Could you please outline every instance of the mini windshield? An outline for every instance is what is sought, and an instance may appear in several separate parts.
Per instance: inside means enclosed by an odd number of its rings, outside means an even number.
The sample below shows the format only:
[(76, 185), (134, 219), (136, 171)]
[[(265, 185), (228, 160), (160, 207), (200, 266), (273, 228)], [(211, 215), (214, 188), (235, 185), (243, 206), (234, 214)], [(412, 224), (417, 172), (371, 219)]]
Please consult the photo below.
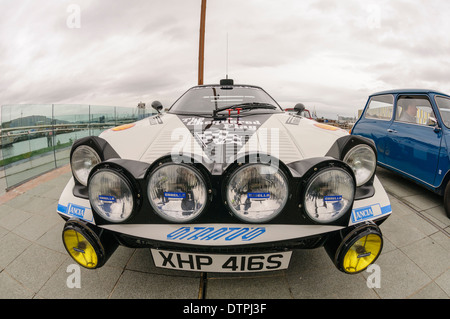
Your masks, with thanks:
[(256, 113), (267, 113), (282, 112), (282, 110), (276, 102), (263, 90), (257, 87), (243, 86), (230, 86), (226, 87), (216, 86), (204, 86), (200, 87), (195, 87), (189, 90), (174, 103), (169, 111), (170, 113), (196, 115), (211, 116), (215, 114), (228, 115), (227, 109), (230, 108), (234, 110), (233, 114), (237, 114), (237, 109), (240, 108), (240, 114), (243, 115), (247, 113), (255, 114)]
[(437, 107), (438, 106), (441, 117), (444, 124), (447, 128), (450, 128), (450, 98), (441, 96), (436, 96), (435, 100), (436, 100)]

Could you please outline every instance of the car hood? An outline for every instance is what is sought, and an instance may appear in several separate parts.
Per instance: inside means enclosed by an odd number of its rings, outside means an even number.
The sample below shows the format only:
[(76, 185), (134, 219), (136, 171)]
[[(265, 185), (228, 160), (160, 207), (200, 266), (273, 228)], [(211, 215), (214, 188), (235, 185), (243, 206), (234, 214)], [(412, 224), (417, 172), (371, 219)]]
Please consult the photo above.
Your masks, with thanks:
[(196, 157), (209, 162), (216, 162), (231, 163), (235, 157), (257, 151), (274, 157), (286, 164), (307, 158), (320, 157), (325, 156), (337, 138), (348, 135), (347, 131), (298, 116), (284, 113), (246, 115), (239, 118), (233, 118), (221, 120), (214, 120), (210, 118), (164, 113), (129, 124), (106, 130), (100, 136), (112, 146), (121, 158), (151, 163), (164, 156), (174, 154), (195, 154)]

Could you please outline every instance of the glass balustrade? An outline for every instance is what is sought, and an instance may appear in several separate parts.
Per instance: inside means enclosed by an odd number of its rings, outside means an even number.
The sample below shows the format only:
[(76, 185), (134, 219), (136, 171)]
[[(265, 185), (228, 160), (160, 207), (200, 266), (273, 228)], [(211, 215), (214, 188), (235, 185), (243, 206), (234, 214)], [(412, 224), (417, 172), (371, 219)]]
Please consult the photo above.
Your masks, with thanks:
[(133, 122), (151, 115), (156, 111), (152, 109), (142, 109), (126, 107), (87, 105), (41, 104), (29, 104), (25, 105), (5, 105), (1, 106), (0, 171), (0, 191), (13, 187), (51, 170), (69, 164), (69, 155), (71, 146), (74, 141), (80, 138), (93, 135), (97, 136), (104, 130), (120, 125)]

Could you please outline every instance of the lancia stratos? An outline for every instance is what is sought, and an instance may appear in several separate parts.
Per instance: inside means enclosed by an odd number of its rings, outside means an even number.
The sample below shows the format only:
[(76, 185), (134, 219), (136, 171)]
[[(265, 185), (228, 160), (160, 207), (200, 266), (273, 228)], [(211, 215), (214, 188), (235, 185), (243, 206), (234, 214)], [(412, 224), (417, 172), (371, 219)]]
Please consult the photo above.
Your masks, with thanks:
[(379, 257), (383, 244), (383, 237), (379, 226), (391, 213), (389, 198), (376, 175), (377, 153), (374, 143), (365, 137), (350, 135), (347, 131), (299, 116), (305, 107), (300, 103), (295, 106), (296, 114), (285, 112), (275, 100), (259, 86), (233, 84), (233, 80), (227, 79), (216, 84), (196, 86), (188, 90), (167, 110), (157, 101), (152, 103), (156, 115), (132, 123), (108, 129), (97, 136), (84, 137), (74, 142), (70, 154), (72, 176), (62, 193), (56, 211), (66, 221), (62, 233), (62, 241), (69, 255), (82, 266), (91, 269), (102, 267), (119, 246), (148, 249), (156, 267), (201, 272), (255, 272), (288, 269), (293, 250), (324, 248), (337, 269), (348, 274), (355, 274), (364, 270)]

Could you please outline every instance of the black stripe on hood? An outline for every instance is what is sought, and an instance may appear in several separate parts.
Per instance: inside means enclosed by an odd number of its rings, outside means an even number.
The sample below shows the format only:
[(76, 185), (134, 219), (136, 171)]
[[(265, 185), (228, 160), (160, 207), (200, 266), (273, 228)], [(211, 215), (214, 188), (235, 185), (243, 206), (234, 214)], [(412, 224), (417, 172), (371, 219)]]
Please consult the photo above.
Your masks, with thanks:
[(232, 156), (234, 157), (255, 133), (273, 114), (257, 114), (253, 115), (248, 115), (241, 117), (234, 117), (219, 119), (200, 117), (194, 116), (178, 115), (181, 122), (185, 125), (202, 148), (204, 152), (209, 159), (217, 163), (229, 163), (229, 157)]

